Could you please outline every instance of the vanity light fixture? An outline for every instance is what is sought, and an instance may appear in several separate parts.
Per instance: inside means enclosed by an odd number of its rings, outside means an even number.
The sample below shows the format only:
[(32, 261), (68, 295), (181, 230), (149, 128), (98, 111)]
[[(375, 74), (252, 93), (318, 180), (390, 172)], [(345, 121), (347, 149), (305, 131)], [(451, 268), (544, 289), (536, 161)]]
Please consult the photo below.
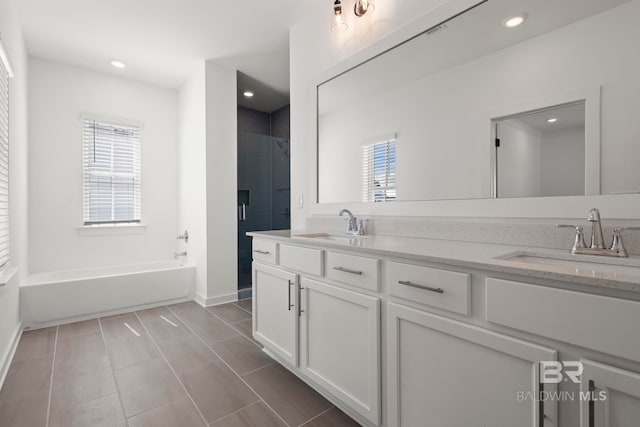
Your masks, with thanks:
[(513, 16), (508, 17), (503, 20), (503, 26), (507, 27), (508, 28), (513, 28), (518, 26), (522, 24), (528, 17), (529, 16), (525, 13), (521, 13), (521, 14)]
[(116, 59), (112, 59), (109, 61), (112, 66), (118, 68), (125, 68), (126, 66), (126, 65), (123, 61)]
[(368, 13), (373, 13), (374, 9), (375, 11), (375, 6), (371, 0), (356, 0), (354, 7), (354, 12), (356, 16), (361, 17)]
[(248, 98), (252, 98), (254, 96), (254, 92), (249, 90), (243, 92), (243, 95)]
[(344, 17), (340, 0), (335, 0), (333, 7), (333, 11), (332, 22), (331, 30), (335, 32), (343, 32), (347, 30), (348, 26), (344, 20)]
[(550, 118), (546, 121), (549, 123), (554, 123), (558, 121), (558, 119), (556, 118)]

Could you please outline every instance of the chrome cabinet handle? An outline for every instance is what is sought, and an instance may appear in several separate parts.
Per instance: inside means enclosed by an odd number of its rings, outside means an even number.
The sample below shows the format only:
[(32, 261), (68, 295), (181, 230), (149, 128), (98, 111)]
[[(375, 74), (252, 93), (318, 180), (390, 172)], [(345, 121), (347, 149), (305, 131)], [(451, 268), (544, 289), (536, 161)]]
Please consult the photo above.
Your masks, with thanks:
[(337, 267), (333, 267), (333, 269), (339, 271), (356, 275), (361, 275), (364, 273), (361, 271), (351, 270), (343, 267), (339, 267), (339, 266)]
[(252, 251), (260, 254), (267, 255), (271, 253), (268, 251), (256, 250), (254, 250)]
[(301, 317), (301, 315), (304, 311), (301, 307), (302, 294), (302, 290), (306, 289), (305, 288), (301, 286), (299, 287), (298, 298), (298, 316)]
[(288, 290), (288, 311), (291, 311), (291, 309), (293, 306), (293, 304), (291, 304), (291, 288), (294, 284), (295, 283), (290, 280), (288, 282), (289, 285)]
[(433, 292), (443, 294), (444, 290), (441, 288), (437, 288), (418, 284), (408, 281), (398, 281), (399, 284), (408, 286)]

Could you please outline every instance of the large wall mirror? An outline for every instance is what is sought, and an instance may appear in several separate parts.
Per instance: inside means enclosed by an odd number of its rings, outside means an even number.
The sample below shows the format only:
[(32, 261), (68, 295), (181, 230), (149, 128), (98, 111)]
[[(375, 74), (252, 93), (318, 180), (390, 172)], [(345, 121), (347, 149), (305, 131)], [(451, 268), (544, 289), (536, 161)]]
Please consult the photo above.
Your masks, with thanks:
[[(318, 203), (381, 202), (563, 196), (640, 193), (640, 48), (640, 0), (489, 0), (317, 86)], [(521, 14), (525, 19), (521, 26), (507, 27), (508, 18)]]

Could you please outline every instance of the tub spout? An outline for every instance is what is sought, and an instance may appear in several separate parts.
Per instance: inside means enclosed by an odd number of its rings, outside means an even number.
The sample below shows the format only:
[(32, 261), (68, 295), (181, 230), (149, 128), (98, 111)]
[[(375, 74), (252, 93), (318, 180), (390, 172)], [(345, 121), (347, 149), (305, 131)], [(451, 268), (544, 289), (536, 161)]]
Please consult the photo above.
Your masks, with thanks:
[(182, 251), (184, 252), (174, 252), (174, 258), (177, 259), (180, 257), (186, 257), (188, 255), (186, 251)]

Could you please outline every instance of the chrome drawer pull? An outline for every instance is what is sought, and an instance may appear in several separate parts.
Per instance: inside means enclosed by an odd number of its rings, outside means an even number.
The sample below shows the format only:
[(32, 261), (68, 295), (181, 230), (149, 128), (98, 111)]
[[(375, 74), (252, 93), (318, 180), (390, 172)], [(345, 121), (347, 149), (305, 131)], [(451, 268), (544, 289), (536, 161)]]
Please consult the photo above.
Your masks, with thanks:
[(341, 267), (332, 267), (336, 270), (347, 273), (358, 275), (362, 275), (364, 273), (361, 271), (357, 271), (348, 269)]
[(350, 270), (348, 268), (340, 267), (333, 267), (334, 270), (342, 271), (343, 273), (356, 274), (359, 276), (362, 276), (362, 271)]
[(291, 311), (291, 309), (294, 305), (291, 302), (291, 288), (294, 284), (294, 282), (290, 280), (287, 282), (289, 283), (288, 294), (288, 311)]
[(438, 288), (422, 285), (416, 284), (412, 282), (408, 281), (398, 281), (398, 283), (404, 285), (416, 288), (425, 290), (442, 294), (445, 292), (442, 288)]
[(265, 255), (269, 255), (271, 253), (268, 251), (256, 250), (252, 251), (254, 252)]

